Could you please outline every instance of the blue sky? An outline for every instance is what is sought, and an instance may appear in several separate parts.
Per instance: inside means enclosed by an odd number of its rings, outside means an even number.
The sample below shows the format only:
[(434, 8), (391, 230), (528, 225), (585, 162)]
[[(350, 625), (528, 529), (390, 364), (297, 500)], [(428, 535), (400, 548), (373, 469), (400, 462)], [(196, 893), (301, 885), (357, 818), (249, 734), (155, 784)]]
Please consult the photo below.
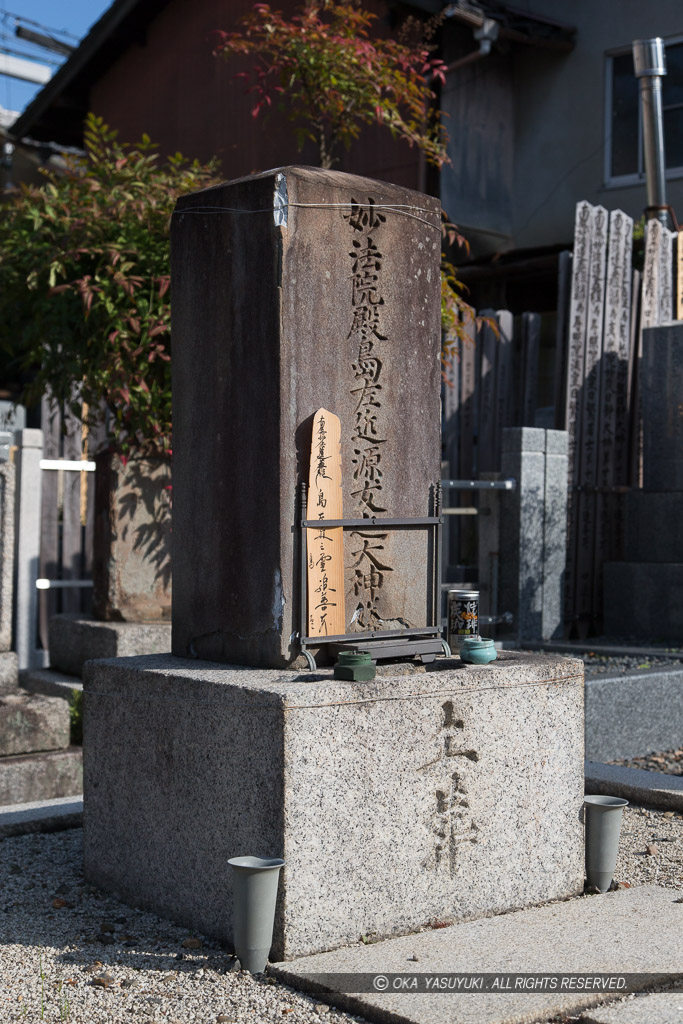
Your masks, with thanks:
[[(14, 35), (14, 15), (39, 23), (48, 29), (66, 31), (80, 39), (86, 34), (92, 25), (110, 5), (113, 0), (0, 0), (0, 50), (9, 49), (40, 62), (55, 61), (51, 66), (54, 73), (63, 58), (39, 49)], [(41, 86), (0, 75), (0, 106), (13, 110), (22, 111), (38, 92)], [(75, 44), (77, 40), (65, 40)]]

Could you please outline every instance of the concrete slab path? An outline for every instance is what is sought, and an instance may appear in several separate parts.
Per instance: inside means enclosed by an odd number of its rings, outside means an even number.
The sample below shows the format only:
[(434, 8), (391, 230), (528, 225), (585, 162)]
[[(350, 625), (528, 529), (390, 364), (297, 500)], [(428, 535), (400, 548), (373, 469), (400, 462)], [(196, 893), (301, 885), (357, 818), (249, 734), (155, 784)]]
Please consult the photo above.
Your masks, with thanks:
[(652, 885), (589, 896), (366, 945), (359, 945), (270, 966), (271, 973), (292, 987), (317, 993), (324, 1000), (380, 1024), (525, 1024), (547, 1020), (556, 1014), (573, 1012), (605, 1002), (605, 993), (581, 991), (554, 991), (472, 992), (444, 991), (423, 992), (397, 991), (340, 992), (346, 983), (325, 989), (310, 976), (325, 974), (371, 974), (375, 975), (516, 972), (546, 974), (584, 972), (598, 973), (676, 975), (683, 979), (683, 899), (681, 893)]
[(677, 776), (664, 773), (586, 761), (585, 768), (585, 792), (593, 794), (603, 794), (622, 797), (633, 803), (645, 804), (663, 809), (683, 811), (683, 776)]
[(683, 991), (677, 992), (661, 992), (631, 997), (615, 1005), (587, 1011), (581, 1018), (580, 1024), (681, 1024), (683, 1020)]

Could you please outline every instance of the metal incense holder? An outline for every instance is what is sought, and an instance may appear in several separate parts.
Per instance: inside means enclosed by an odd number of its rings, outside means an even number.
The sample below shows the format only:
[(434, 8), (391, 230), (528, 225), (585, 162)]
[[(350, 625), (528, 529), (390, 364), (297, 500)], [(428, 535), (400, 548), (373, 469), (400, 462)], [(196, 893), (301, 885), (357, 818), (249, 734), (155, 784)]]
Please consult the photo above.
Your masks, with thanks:
[[(368, 653), (373, 660), (417, 656), (425, 663), (433, 662), (437, 654), (451, 655), (450, 648), (443, 638), (440, 619), (441, 579), (441, 556), (443, 517), (441, 513), (441, 484), (433, 484), (431, 490), (432, 515), (423, 517), (363, 518), (324, 520), (306, 518), (307, 502), (307, 483), (301, 483), (299, 491), (301, 518), (299, 522), (300, 534), (300, 630), (296, 638), (311, 671), (315, 671), (317, 666), (310, 648), (328, 647), (334, 656), (346, 651), (355, 654)], [(307, 529), (341, 527), (345, 529), (381, 530), (427, 528), (432, 536), (430, 568), (431, 577), (426, 612), (427, 626), (394, 630), (373, 630), (329, 636), (307, 636), (307, 568), (308, 550)]]

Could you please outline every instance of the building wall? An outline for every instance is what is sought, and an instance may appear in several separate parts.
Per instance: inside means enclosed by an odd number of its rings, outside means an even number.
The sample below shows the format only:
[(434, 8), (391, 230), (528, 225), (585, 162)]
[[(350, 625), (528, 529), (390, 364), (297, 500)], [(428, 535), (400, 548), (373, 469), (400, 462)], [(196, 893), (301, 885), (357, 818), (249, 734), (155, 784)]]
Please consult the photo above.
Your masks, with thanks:
[[(606, 51), (631, 46), (633, 40), (660, 36), (664, 38), (683, 34), (683, 8), (679, 0), (544, 0), (514, 0), (517, 8), (573, 24), (577, 29), (575, 50), (565, 55), (545, 50), (516, 47), (514, 52), (515, 140), (515, 171), (512, 234), (514, 246), (523, 248), (571, 241), (576, 203), (583, 200), (604, 205), (608, 210), (620, 208), (637, 219), (647, 204), (645, 182), (629, 187), (605, 185), (606, 92)], [(683, 218), (683, 179), (667, 180), (667, 199)]]
[[(235, 73), (248, 67), (246, 62), (213, 57), (212, 50), (216, 43), (215, 29), (234, 30), (241, 15), (252, 8), (252, 0), (234, 0), (229, 6), (222, 0), (171, 0), (145, 31), (97, 81), (90, 94), (90, 108), (119, 130), (121, 139), (134, 142), (146, 131), (165, 154), (177, 152), (205, 161), (217, 155), (228, 179), (290, 163), (317, 164), (317, 149), (310, 143), (299, 153), (292, 127), (285, 113), (274, 111), (267, 116), (251, 117), (254, 98), (246, 94), (244, 79), (235, 79)], [(417, 189), (419, 180), (417, 152), (403, 143), (393, 143), (388, 132), (370, 128), (343, 158), (337, 167)], [(277, 6), (286, 12), (296, 6), (290, 1)]]
[[(674, 0), (514, 0), (516, 9), (577, 27), (575, 48), (570, 52), (514, 43), (503, 54), (498, 44), (491, 55), (450, 74), (442, 103), (449, 116), (451, 166), (442, 173), (442, 200), (445, 208), (471, 241), (474, 254), (571, 243), (576, 203), (584, 199), (611, 209), (621, 208), (637, 219), (647, 203), (645, 181), (630, 186), (605, 184), (605, 141), (610, 123), (606, 109), (607, 51), (629, 47), (636, 38), (683, 36), (683, 4)], [(478, 48), (470, 29), (446, 26), (444, 58), (447, 62)], [(667, 179), (667, 198), (683, 220), (683, 177)]]

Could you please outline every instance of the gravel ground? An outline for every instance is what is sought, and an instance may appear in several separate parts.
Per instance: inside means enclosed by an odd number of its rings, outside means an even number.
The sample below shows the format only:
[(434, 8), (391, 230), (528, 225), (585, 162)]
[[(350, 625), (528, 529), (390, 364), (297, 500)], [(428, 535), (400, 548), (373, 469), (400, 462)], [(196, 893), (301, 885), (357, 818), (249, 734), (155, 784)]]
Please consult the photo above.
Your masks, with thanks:
[(679, 668), (683, 666), (683, 658), (673, 657), (649, 656), (630, 654), (613, 655), (609, 656), (589, 651), (579, 655), (585, 663), (585, 676), (610, 675), (618, 675), (624, 672), (654, 668)]
[[(234, 959), (217, 945), (153, 915), (134, 910), (83, 882), (81, 869), (82, 830), (14, 837), (0, 841), (0, 944), (0, 1022), (68, 1021), (72, 1024), (242, 1024), (273, 1024), (285, 1021), (295, 1024), (348, 1024), (362, 1019), (332, 1009), (269, 979), (236, 972)], [(683, 889), (683, 814), (628, 807), (624, 815), (621, 850), (615, 876), (620, 885), (654, 884)]]
[(218, 946), (153, 915), (134, 910), (84, 883), (81, 870), (82, 830), (76, 829), (59, 833), (8, 838), (0, 842), (0, 944), (0, 1022), (68, 1021), (72, 1024), (131, 1024), (139, 1021), (154, 1024), (243, 1024), (267, 1024), (286, 1021), (295, 1024), (324, 1021), (334, 1024), (356, 1020), (267, 979), (234, 972), (234, 959)]
[(636, 768), (678, 776), (683, 776), (683, 746), (677, 749), (660, 752), (655, 752), (642, 756), (612, 761), (611, 764)]

